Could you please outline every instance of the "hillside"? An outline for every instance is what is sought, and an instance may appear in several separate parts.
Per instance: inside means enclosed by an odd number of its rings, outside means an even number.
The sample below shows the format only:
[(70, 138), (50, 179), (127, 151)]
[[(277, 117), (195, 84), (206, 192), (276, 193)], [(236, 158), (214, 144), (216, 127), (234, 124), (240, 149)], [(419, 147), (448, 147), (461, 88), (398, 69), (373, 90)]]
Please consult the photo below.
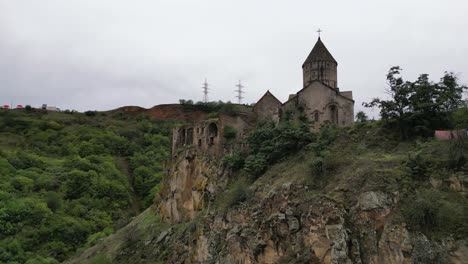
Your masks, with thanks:
[(338, 129), (326, 127), (316, 134), (309, 134), (299, 126), (289, 125), (273, 128), (265, 127), (257, 129), (249, 138), (251, 144), (249, 153), (232, 153), (219, 160), (184, 149), (171, 161), (169, 174), (164, 177), (162, 190), (153, 205), (120, 230), (65, 263), (463, 263), (468, 257), (467, 239), (468, 231), (468, 203), (465, 188), (468, 172), (464, 158), (468, 149), (465, 141), (437, 141), (430, 139), (400, 140), (398, 134), (384, 128), (378, 123), (363, 122), (350, 128)]
[(0, 263), (57, 263), (66, 259), (75, 254), (77, 250), (88, 248), (128, 223), (133, 216), (137, 215), (151, 204), (162, 177), (163, 163), (169, 156), (170, 146), (169, 134), (174, 122), (168, 121), (155, 121), (144, 115), (132, 115), (119, 111), (107, 113), (89, 111), (85, 113), (69, 112), (52, 112), (30, 109), (22, 110), (0, 110)]

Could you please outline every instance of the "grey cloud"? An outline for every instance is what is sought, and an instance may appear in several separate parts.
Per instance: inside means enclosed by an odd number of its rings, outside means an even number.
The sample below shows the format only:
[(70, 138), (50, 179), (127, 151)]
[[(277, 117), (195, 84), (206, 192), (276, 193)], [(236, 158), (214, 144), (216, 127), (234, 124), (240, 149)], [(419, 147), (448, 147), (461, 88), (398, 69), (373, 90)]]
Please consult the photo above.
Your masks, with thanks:
[(202, 99), (201, 84), (206, 76), (211, 86), (210, 100), (234, 100), (234, 86), (240, 78), (246, 86), (246, 102), (253, 103), (268, 89), (283, 100), (301, 88), (301, 66), (316, 40), (315, 30), (320, 27), (324, 30), (321, 38), (339, 63), (338, 81), (341, 90), (352, 90), (356, 99), (356, 111), (363, 110), (361, 103), (377, 96), (384, 96), (386, 70), (393, 65), (403, 66), (405, 78), (414, 79), (420, 73), (428, 73), (436, 81), (446, 70), (458, 72), (462, 82), (467, 83), (468, 35), (464, 34), (468, 20), (465, 14), (468, 4), (462, 0), (434, 1), (378, 1), (372, 0), (350, 1), (281, 1), (277, 0), (239, 1), (206, 0), (202, 1), (149, 1), (73, 0), (69, 1), (47, 0), (40, 1), (0, 0), (0, 105), (13, 100), (18, 103), (38, 105), (46, 103), (65, 108), (84, 110), (91, 109), (104, 110), (126, 105), (152, 106), (156, 104), (176, 102), (181, 98), (197, 100)]

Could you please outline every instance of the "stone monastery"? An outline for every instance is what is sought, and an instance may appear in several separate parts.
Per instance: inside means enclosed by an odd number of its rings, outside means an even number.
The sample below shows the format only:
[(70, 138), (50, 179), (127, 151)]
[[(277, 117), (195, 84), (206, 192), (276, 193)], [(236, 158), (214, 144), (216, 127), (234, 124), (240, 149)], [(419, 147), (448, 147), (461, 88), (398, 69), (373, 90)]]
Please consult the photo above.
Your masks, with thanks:
[(304, 115), (310, 122), (312, 131), (319, 129), (322, 124), (334, 124), (341, 127), (352, 125), (354, 118), (354, 102), (351, 91), (340, 91), (338, 86), (337, 71), (338, 64), (319, 37), (315, 45), (302, 66), (303, 74), (303, 88), (295, 94), (291, 94), (286, 102), (282, 103), (268, 90), (253, 107), (242, 110), (235, 116), (221, 115), (217, 118), (199, 121), (174, 129), (173, 134), (173, 154), (177, 148), (186, 145), (193, 145), (196, 150), (214, 154), (223, 152), (223, 137), (225, 128), (229, 126), (237, 131), (237, 137), (241, 138), (258, 123), (272, 121), (277, 123), (288, 115), (288, 118)]

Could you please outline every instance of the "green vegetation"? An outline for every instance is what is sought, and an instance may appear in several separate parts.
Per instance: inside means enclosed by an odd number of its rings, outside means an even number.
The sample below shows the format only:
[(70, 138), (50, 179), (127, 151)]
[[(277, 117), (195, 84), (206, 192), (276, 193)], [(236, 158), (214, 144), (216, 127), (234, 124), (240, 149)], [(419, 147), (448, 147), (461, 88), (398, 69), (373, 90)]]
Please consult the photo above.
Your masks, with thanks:
[[(162, 178), (162, 163), (169, 155), (170, 141), (168, 137), (172, 124), (168, 122), (153, 122), (146, 116), (133, 117), (120, 113), (101, 113), (90, 110), (84, 114), (74, 112), (56, 113), (30, 110), (20, 111), (6, 110), (0, 111), (0, 263), (59, 263), (75, 253), (77, 249), (93, 245), (126, 223), (128, 219), (150, 205)], [(107, 263), (104, 258), (99, 258), (96, 263)]]
[[(399, 129), (402, 139), (413, 138), (416, 136), (432, 136), (433, 131), (437, 129), (444, 129), (458, 127), (462, 124), (466, 124), (466, 116), (463, 117), (458, 109), (462, 102), (462, 92), (468, 88), (459, 84), (455, 74), (446, 72), (438, 83), (430, 82), (428, 74), (421, 74), (417, 80), (413, 82), (402, 80), (400, 67), (396, 66), (390, 69), (387, 75), (387, 79), (389, 86), (387, 93), (392, 97), (387, 100), (376, 98), (369, 103), (362, 104), (367, 107), (378, 107), (383, 121), (387, 128), (394, 128)], [(457, 114), (451, 117), (451, 113), (455, 111)], [(464, 109), (461, 113), (467, 113)]]
[(250, 185), (249, 181), (244, 177), (240, 177), (240, 178), (230, 184), (227, 189), (223, 196), (219, 198), (216, 202), (219, 209), (223, 212), (227, 212), (228, 209), (236, 205), (249, 199), (253, 194), (252, 190), (247, 189)]
[(237, 113), (242, 107), (234, 104), (229, 101), (227, 102), (220, 101), (216, 102), (202, 102), (200, 101), (195, 103), (191, 100), (180, 99), (179, 102), (182, 105), (188, 110), (197, 110), (206, 112), (210, 113), (209, 118), (216, 118), (220, 114), (224, 114), (233, 116), (237, 115)]
[(250, 175), (253, 180), (265, 172), (269, 165), (273, 164), (295, 153), (311, 142), (314, 138), (312, 133), (310, 132), (306, 123), (300, 121), (296, 123), (285, 121), (276, 126), (269, 123), (261, 125), (250, 134), (247, 140), (249, 147), (248, 153), (235, 152), (229, 155), (225, 156), (223, 160), (225, 165), (236, 171), (241, 169)]

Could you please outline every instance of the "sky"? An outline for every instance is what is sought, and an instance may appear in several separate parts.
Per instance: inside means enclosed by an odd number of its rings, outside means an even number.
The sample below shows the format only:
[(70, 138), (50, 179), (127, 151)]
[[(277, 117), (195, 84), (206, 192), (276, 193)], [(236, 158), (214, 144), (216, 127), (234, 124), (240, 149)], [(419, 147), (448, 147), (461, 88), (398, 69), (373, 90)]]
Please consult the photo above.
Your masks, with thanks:
[(180, 99), (203, 100), (202, 83), (207, 78), (210, 90), (209, 100), (236, 101), (235, 86), (240, 79), (245, 87), (244, 103), (255, 103), (268, 89), (284, 103), (289, 96), (302, 88), (302, 65), (317, 39), (317, 28), (322, 29), (321, 38), (338, 63), (338, 85), (341, 91), (352, 90), (355, 101), (355, 112), (364, 110), (371, 116), (378, 116), (378, 110), (363, 109), (362, 104), (375, 97), (385, 97), (386, 82), (385, 75), (391, 66), (398, 65), (403, 68), (403, 78), (414, 81), (420, 73), (428, 73), (433, 81), (438, 81), (445, 71), (455, 72), (463, 84), (468, 84), (468, 0), (429, 1), (425, 0), (395, 0), (391, 1), (369, 0), (329, 0), (325, 1), (305, 0), (184, 0), (125, 0), (0, 0), (0, 104), (18, 104), (38, 106), (44, 103), (64, 109), (84, 110), (108, 110), (127, 105), (136, 105), (148, 108), (158, 104), (177, 103)]

